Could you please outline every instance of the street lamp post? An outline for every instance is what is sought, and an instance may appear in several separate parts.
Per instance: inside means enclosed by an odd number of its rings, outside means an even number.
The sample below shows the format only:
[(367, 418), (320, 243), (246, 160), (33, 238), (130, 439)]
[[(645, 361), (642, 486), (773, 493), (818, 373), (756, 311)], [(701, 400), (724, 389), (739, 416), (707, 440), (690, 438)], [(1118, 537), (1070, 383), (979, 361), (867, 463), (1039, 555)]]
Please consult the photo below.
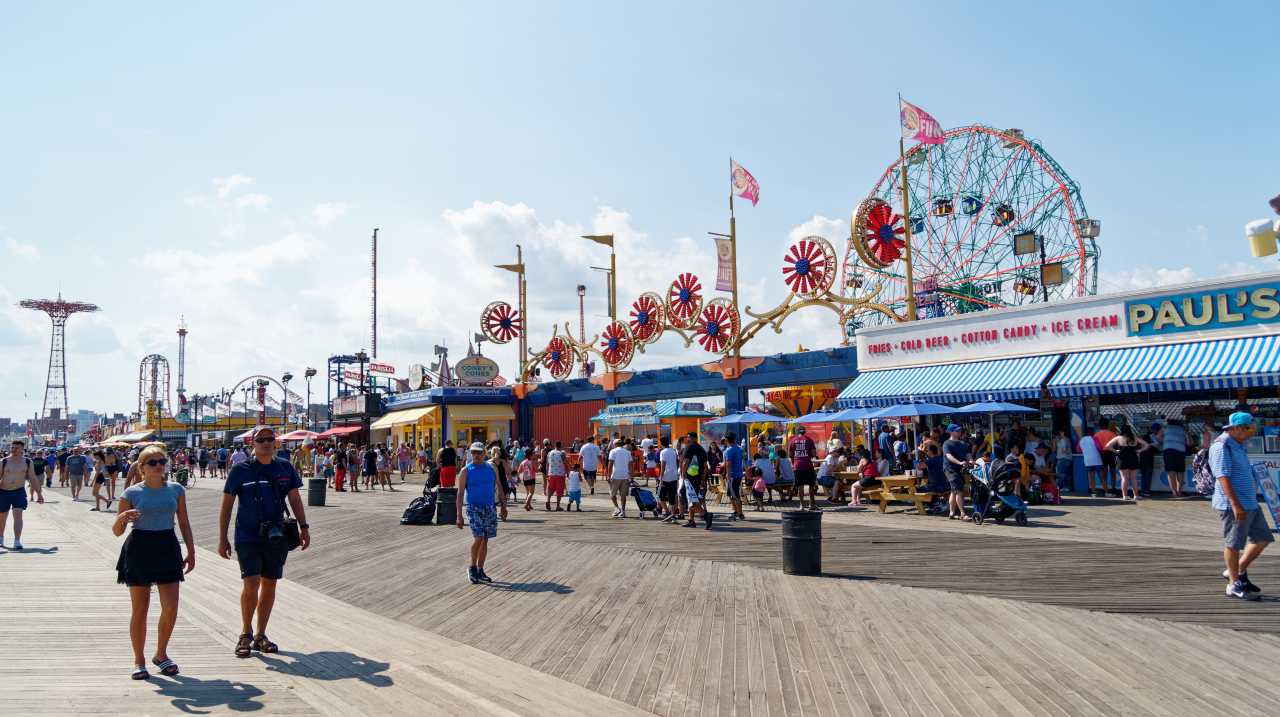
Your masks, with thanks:
[(311, 381), (313, 377), (317, 375), (317, 369), (309, 367), (304, 372), (304, 377), (306, 384), (306, 406), (304, 410), (304, 430), (311, 430), (311, 419), (310, 413), (311, 397)]
[(616, 254), (614, 243), (614, 235), (610, 234), (603, 235), (583, 235), (582, 238), (610, 247), (610, 264), (608, 268), (596, 267), (590, 268), (606, 272), (608, 276), (608, 311), (611, 321), (616, 321), (617, 313), (616, 291), (617, 287)]
[(289, 424), (288, 403), (289, 399), (288, 384), (293, 378), (293, 373), (286, 371), (282, 376), (282, 384), (284, 391), (284, 397), (282, 401), (282, 412), (286, 431)]
[(361, 397), (361, 422), (365, 440), (370, 442), (371, 438), (369, 434), (369, 419), (367, 409), (368, 400), (365, 398), (367, 391), (367, 384), (364, 367), (369, 358), (365, 351), (362, 349), (355, 354), (355, 358), (359, 365), (360, 383), (359, 389)]

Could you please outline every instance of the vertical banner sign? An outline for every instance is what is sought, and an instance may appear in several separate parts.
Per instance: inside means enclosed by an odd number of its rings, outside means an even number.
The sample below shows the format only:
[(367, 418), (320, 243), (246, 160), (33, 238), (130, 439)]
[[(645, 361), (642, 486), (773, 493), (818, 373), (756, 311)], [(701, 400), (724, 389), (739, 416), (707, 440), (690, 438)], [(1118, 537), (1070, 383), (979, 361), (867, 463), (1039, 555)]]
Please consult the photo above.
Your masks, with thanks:
[(717, 253), (717, 267), (716, 290), (721, 291), (732, 291), (732, 269), (734, 258), (734, 250), (732, 242), (729, 238), (715, 238)]

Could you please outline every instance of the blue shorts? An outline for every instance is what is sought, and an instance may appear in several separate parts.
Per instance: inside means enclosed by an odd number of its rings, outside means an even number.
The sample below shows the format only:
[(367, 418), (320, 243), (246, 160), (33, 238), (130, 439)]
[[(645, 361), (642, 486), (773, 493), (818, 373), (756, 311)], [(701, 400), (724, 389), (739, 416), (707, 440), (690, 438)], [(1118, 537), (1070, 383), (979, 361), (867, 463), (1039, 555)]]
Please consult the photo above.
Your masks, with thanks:
[(20, 510), (26, 510), (28, 507), (28, 501), (25, 487), (13, 490), (0, 490), (0, 513), (8, 513), (12, 507)]
[(474, 538), (496, 538), (498, 520), (496, 506), (477, 506), (467, 505), (466, 510), (467, 521)]
[(581, 502), (581, 490), (572, 490), (568, 491), (568, 500), (574, 502)]

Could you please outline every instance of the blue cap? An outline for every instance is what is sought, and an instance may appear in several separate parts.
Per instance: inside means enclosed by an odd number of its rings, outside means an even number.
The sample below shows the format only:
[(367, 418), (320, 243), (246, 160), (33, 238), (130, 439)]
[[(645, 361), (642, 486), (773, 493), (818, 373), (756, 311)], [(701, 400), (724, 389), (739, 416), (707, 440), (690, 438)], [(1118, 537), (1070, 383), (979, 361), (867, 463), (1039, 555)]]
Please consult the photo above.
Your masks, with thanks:
[(949, 433), (953, 432), (957, 432), (962, 430), (961, 426), (957, 424), (950, 424), (947, 429)]
[(1253, 424), (1254, 420), (1250, 413), (1241, 411), (1230, 414), (1228, 422), (1228, 425), (1232, 427), (1243, 426), (1248, 426)]

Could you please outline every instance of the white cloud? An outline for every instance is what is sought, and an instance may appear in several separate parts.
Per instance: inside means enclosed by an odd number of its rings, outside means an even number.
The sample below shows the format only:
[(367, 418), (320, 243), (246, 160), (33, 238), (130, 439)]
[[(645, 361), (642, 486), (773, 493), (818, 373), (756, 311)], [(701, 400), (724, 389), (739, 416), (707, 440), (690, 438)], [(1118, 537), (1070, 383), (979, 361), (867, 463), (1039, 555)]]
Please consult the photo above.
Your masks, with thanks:
[(250, 185), (254, 182), (253, 178), (245, 175), (235, 174), (228, 177), (216, 177), (212, 181), (216, 188), (216, 194), (219, 199), (226, 199), (237, 187)]
[(269, 195), (258, 193), (249, 193), (238, 196), (234, 199), (234, 206), (240, 209), (249, 208), (260, 209), (264, 209), (271, 203), (272, 199)]
[(188, 249), (160, 249), (148, 251), (141, 259), (143, 267), (172, 289), (214, 291), (224, 290), (239, 291), (243, 285), (262, 286), (270, 282), (277, 282), (282, 286), (293, 286), (296, 280), (284, 274), (283, 265), (297, 264), (310, 259), (318, 245), (312, 238), (299, 233), (292, 233), (276, 240), (249, 244), (238, 249), (209, 253), (201, 253)]
[(331, 224), (345, 215), (350, 210), (350, 205), (346, 202), (327, 202), (316, 204), (312, 211), (312, 217), (317, 224), (323, 227)]
[(1178, 268), (1156, 267), (1142, 267), (1124, 270), (1101, 272), (1099, 277), (1100, 293), (1139, 290), (1190, 282), (1196, 280), (1197, 276), (1195, 269), (1191, 265)]
[(4, 247), (13, 256), (24, 259), (37, 259), (41, 256), (37, 247), (31, 244), (22, 243), (10, 237), (4, 238)]

